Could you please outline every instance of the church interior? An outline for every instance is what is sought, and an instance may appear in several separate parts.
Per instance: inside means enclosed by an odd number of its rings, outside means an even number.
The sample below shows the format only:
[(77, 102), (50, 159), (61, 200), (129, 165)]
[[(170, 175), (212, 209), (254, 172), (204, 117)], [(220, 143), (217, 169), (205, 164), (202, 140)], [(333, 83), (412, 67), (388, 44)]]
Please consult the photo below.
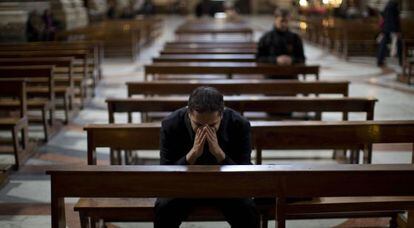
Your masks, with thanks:
[[(254, 200), (258, 226), (285, 228), (383, 228), (387, 227), (414, 228), (414, 52), (414, 1), (410, 0), (0, 0), (0, 227), (21, 228), (105, 227), (109, 228), (154, 227), (154, 220), (159, 219), (156, 198), (204, 199), (208, 201), (238, 198), (248, 198)], [(224, 139), (249, 146), (250, 165), (233, 162), (202, 165), (190, 163), (187, 155), (185, 164), (159, 162), (166, 150), (165, 137), (180, 138), (187, 132), (179, 131), (166, 137), (164, 122), (175, 110), (188, 108), (189, 131), (194, 131), (190, 98), (196, 89), (211, 87), (220, 92), (224, 98), (225, 110), (230, 109), (249, 123), (249, 132), (243, 139), (236, 138), (242, 132), (232, 131)], [(192, 228), (251, 227), (231, 225), (225, 212), (209, 205), (197, 205), (184, 217), (180, 227)], [(232, 157), (219, 137), (218, 144), (227, 161)], [(203, 152), (212, 151), (213, 140), (209, 138)], [(168, 145), (175, 149), (182, 141), (173, 140)], [(179, 227), (168, 223), (165, 227)]]

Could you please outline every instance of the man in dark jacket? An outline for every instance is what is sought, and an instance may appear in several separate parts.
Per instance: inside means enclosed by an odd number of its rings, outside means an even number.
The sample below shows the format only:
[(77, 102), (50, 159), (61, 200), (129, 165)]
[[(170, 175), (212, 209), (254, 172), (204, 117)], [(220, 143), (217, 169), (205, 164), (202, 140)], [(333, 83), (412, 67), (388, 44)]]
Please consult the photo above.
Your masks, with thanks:
[[(160, 147), (161, 165), (251, 165), (251, 142), (250, 125), (248, 121), (235, 111), (224, 107), (223, 95), (215, 89), (210, 87), (199, 87), (190, 95), (188, 106), (174, 112), (163, 120), (160, 135)], [(154, 228), (177, 228), (188, 216), (194, 207), (200, 205), (206, 205), (213, 206), (221, 210), (225, 218), (233, 228), (244, 227), (255, 228), (259, 226), (259, 216), (252, 199), (247, 198), (217, 199), (207, 199), (158, 198), (156, 202)]]
[(300, 36), (290, 31), (289, 30), (288, 26), (290, 18), (290, 12), (284, 9), (275, 9), (275, 17), (274, 26), (273, 30), (268, 32), (260, 39), (258, 44), (257, 59), (259, 62), (274, 63), (280, 65), (289, 65), (296, 64), (305, 63), (305, 59), (302, 41)]
[(387, 45), (392, 41), (392, 35), (395, 35), (397, 40), (396, 44), (397, 46), (397, 53), (399, 60), (400, 66), (402, 63), (402, 49), (401, 34), (400, 15), (399, 4), (397, 0), (390, 0), (385, 7), (383, 12), (381, 14), (383, 18), (382, 34), (382, 38), (380, 42), (378, 51), (377, 56), (377, 66), (384, 66), (384, 60), (386, 56), (387, 52)]

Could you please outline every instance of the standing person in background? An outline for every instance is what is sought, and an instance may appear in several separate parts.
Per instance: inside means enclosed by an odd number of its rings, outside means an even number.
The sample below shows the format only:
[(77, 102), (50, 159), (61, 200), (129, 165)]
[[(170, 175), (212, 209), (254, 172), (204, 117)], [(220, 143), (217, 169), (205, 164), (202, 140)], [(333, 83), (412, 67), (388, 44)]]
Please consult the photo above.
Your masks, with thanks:
[(42, 17), (34, 10), (29, 13), (28, 21), (26, 23), (26, 32), (27, 40), (28, 42), (32, 42), (41, 41), (43, 37), (42, 36), (45, 28), (42, 19)]
[(205, 16), (209, 16), (213, 17), (214, 15), (214, 8), (211, 3), (210, 0), (201, 0), (196, 6), (195, 13), (198, 18)]
[(402, 47), (401, 34), (400, 13), (399, 4), (397, 0), (390, 0), (385, 7), (383, 12), (381, 14), (383, 18), (382, 30), (381, 39), (380, 37), (379, 47), (377, 55), (377, 65), (381, 67), (384, 66), (384, 62), (387, 52), (387, 45), (392, 42), (396, 51), (398, 55), (400, 66), (402, 63)]
[(43, 39), (41, 40), (46, 41), (53, 41), (55, 38), (56, 31), (57, 29), (57, 25), (55, 21), (52, 13), (51, 10), (47, 9), (46, 9), (43, 14), (42, 17), (44, 25)]

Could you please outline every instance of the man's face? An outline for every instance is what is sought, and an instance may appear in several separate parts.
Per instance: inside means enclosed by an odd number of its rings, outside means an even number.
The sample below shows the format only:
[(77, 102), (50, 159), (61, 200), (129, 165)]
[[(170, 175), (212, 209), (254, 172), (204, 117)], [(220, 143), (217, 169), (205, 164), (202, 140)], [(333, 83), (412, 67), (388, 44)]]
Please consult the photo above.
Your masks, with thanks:
[(276, 17), (275, 18), (275, 22), (274, 20), (275, 27), (279, 30), (283, 31), (287, 31), (288, 30), (289, 20), (289, 16), (284, 17), (280, 16)]
[(216, 131), (218, 130), (221, 122), (222, 116), (220, 112), (216, 111), (217, 112), (212, 112), (200, 113), (194, 110), (195, 111), (189, 111), (189, 116), (192, 128), (195, 132), (196, 132), (198, 128), (206, 126), (210, 127)]

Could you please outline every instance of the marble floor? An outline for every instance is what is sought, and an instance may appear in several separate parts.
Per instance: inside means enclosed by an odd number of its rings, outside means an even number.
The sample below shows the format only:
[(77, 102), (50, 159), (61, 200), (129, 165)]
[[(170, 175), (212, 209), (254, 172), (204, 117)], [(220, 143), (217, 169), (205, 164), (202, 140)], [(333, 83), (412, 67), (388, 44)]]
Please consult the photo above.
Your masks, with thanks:
[[(104, 78), (97, 87), (96, 96), (77, 116), (72, 123), (64, 127), (51, 139), (49, 143), (38, 147), (36, 155), (30, 159), (20, 171), (11, 173), (9, 183), (0, 190), (0, 227), (8, 228), (33, 227), (50, 227), (50, 181), (43, 171), (51, 165), (66, 164), (86, 164), (86, 135), (81, 127), (86, 124), (108, 122), (105, 100), (108, 97), (126, 97), (125, 81), (143, 81), (143, 65), (150, 63), (152, 57), (156, 56), (165, 41), (173, 39), (174, 28), (184, 21), (182, 17), (170, 17), (165, 20), (163, 36), (152, 45), (142, 50), (136, 62), (128, 60), (105, 60), (103, 66)], [(321, 65), (321, 79), (330, 80), (348, 80), (352, 82), (350, 88), (350, 96), (369, 96), (376, 97), (379, 101), (376, 106), (375, 120), (399, 120), (414, 119), (414, 88), (395, 81), (396, 74), (399, 70), (394, 60), (389, 60), (389, 67), (383, 69), (376, 67), (374, 58), (353, 58), (348, 62), (310, 44), (305, 43), (305, 52), (308, 63)], [(288, 221), (288, 228), (333, 227), (387, 227), (387, 219), (331, 219), (329, 220), (310, 220)], [(304, 162), (335, 163), (330, 159), (331, 151), (314, 151), (310, 153), (295, 152), (288, 155), (282, 151), (265, 151), (266, 163), (293, 163)], [(412, 149), (410, 145), (375, 145), (374, 150), (373, 163), (410, 163)], [(271, 27), (272, 17), (253, 17), (248, 19), (256, 30), (255, 36), (256, 41), (264, 31)], [(67, 218), (69, 227), (79, 227), (78, 215), (73, 212), (73, 205), (77, 199), (69, 199), (67, 203)], [(183, 227), (205, 228), (214, 227), (229, 227), (224, 223), (186, 223)], [(98, 150), (98, 159), (100, 164), (108, 164), (108, 150)], [(151, 223), (138, 223), (128, 224), (112, 224), (116, 227), (152, 227)], [(143, 151), (141, 155), (149, 164), (155, 163), (157, 158), (153, 154)], [(12, 163), (14, 158), (10, 156), (0, 156), (0, 163)], [(323, 115), (324, 120), (335, 120), (340, 119), (338, 114)], [(353, 113), (349, 118), (362, 120), (365, 116)], [(117, 116), (121, 121), (125, 121), (126, 116)]]

